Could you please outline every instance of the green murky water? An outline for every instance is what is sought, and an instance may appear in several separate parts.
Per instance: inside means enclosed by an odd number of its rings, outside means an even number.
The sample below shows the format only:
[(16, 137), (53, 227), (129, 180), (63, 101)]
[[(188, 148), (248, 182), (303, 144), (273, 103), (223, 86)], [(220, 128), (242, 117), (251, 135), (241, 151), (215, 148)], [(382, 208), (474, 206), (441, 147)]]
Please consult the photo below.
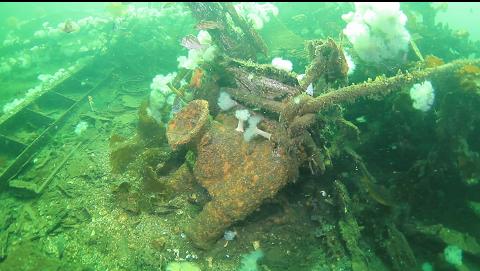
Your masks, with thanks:
[(480, 37), (479, 3), (150, 3), (0, 3), (0, 225), (0, 270), (306, 270), (480, 270)]

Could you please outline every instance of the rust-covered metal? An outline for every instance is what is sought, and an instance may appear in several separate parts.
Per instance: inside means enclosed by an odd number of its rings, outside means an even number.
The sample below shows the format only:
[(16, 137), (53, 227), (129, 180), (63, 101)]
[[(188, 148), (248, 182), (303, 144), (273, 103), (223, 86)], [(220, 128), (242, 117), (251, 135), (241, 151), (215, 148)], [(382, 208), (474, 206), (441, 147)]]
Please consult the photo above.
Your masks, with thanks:
[[(298, 168), (296, 161), (291, 158), (286, 147), (278, 144), (274, 141), (258, 138), (247, 142), (243, 139), (243, 134), (236, 131), (237, 121), (232, 115), (222, 113), (209, 125), (205, 125), (208, 119), (208, 102), (201, 100), (196, 100), (191, 102), (170, 121), (167, 130), (168, 141), (172, 148), (177, 148), (186, 144), (197, 153), (197, 157), (193, 172), (197, 182), (207, 190), (212, 200), (205, 205), (202, 211), (192, 222), (186, 230), (187, 234), (197, 247), (207, 248), (221, 236), (226, 229), (234, 223), (243, 219), (261, 205), (265, 199), (274, 197), (278, 191), (296, 176)], [(279, 128), (277, 122), (268, 119), (260, 128), (276, 135)]]
[(167, 139), (170, 146), (175, 150), (189, 143), (194, 145), (198, 141), (207, 125), (209, 118), (208, 102), (204, 100), (195, 100), (191, 102), (168, 123), (167, 130)]
[[(259, 137), (246, 143), (241, 132), (234, 130), (238, 122), (234, 116), (234, 110), (220, 113), (207, 125), (202, 124), (209, 119), (208, 102), (193, 101), (178, 114), (169, 124), (167, 130), (168, 142), (174, 150), (185, 145), (196, 153), (196, 162), (192, 171), (197, 182), (208, 191), (211, 201), (204, 205), (203, 209), (185, 229), (188, 236), (197, 247), (207, 248), (217, 240), (229, 226), (244, 219), (267, 199), (275, 196), (280, 189), (297, 177), (300, 166), (308, 165), (312, 173), (323, 172), (331, 165), (331, 156), (325, 142), (314, 139), (313, 127), (318, 131), (324, 128), (319, 121), (323, 112), (354, 101), (360, 98), (378, 98), (420, 81), (453, 72), (466, 64), (477, 64), (479, 60), (462, 61), (433, 68), (402, 74), (389, 78), (382, 76), (366, 82), (329, 91), (322, 89), (318, 98), (303, 94), (309, 85), (315, 86), (323, 81), (328, 84), (347, 83), (348, 66), (342, 48), (332, 39), (311, 41), (306, 44), (311, 61), (302, 80), (298, 82), (296, 74), (276, 69), (271, 65), (255, 63), (257, 53), (266, 53), (260, 38), (236, 12), (231, 4), (215, 3), (188, 3), (194, 17), (209, 31), (213, 41), (220, 49), (221, 54), (216, 59), (215, 64), (208, 64), (208, 75), (214, 88), (203, 88), (204, 92), (197, 92), (197, 96), (208, 97), (206, 91), (227, 92), (238, 103), (237, 108), (248, 109), (251, 114), (264, 114), (264, 119), (259, 125), (260, 129), (272, 134), (271, 141)], [(368, 266), (358, 242), (359, 228), (352, 214), (345, 212), (339, 225), (354, 260), (358, 266)], [(347, 210), (351, 204), (344, 186), (337, 182), (336, 186), (341, 200), (338, 205), (342, 211)], [(390, 256), (414, 262), (408, 255), (391, 251)], [(402, 245), (401, 235), (392, 231), (392, 240)], [(387, 202), (376, 193), (377, 200), (388, 206)]]
[(296, 163), (289, 156), (285, 148), (277, 146), (273, 142), (261, 138), (245, 142), (241, 133), (235, 131), (236, 119), (231, 116), (219, 115), (219, 121), (212, 122), (211, 128), (207, 130), (196, 146), (197, 153), (197, 159), (194, 169), (194, 175), (197, 180), (209, 193), (213, 199), (204, 206), (202, 211), (192, 222), (186, 230), (189, 237), (198, 247), (206, 248), (220, 237), (226, 229), (234, 223), (242, 220), (261, 205), (265, 199), (274, 197), (280, 189), (286, 185), (296, 174), (297, 168)]

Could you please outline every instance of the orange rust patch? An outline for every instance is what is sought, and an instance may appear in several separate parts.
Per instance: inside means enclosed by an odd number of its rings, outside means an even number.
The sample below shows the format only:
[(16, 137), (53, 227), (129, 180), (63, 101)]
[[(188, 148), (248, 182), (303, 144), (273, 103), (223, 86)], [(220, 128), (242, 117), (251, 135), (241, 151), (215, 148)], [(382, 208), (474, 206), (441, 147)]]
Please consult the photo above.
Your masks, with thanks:
[(219, 237), (227, 227), (236, 222), (243, 219), (261, 205), (265, 199), (273, 197), (288, 181), (290, 161), (287, 156), (272, 156), (275, 147), (270, 142), (259, 139), (246, 143), (240, 133), (236, 132), (232, 126), (237, 122), (233, 116), (221, 114), (212, 124), (198, 146), (198, 155), (194, 170), (194, 174), (199, 182), (209, 193), (212, 197), (212, 201), (207, 204), (199, 215), (192, 223), (187, 233), (197, 245), (207, 244)]
[(230, 173), (231, 165), (229, 162), (225, 162), (223, 166), (223, 171), (224, 175), (228, 175)]
[(204, 100), (193, 100), (184, 108), (168, 123), (167, 130), (167, 139), (170, 145), (174, 149), (178, 148), (177, 147), (190, 142), (193, 140), (197, 140), (201, 135), (204, 127), (209, 119), (208, 102)]
[(247, 159), (245, 159), (244, 168), (247, 171), (252, 171), (256, 168), (255, 167), (254, 161), (250, 160), (247, 156)]
[(464, 74), (472, 74), (477, 75), (475, 74), (480, 74), (480, 68), (478, 66), (470, 64), (467, 64), (461, 68), (460, 72)]
[(425, 64), (427, 68), (431, 68), (439, 66), (444, 64), (444, 61), (440, 58), (437, 57), (433, 55), (429, 55), (425, 57)]
[(202, 69), (198, 68), (196, 68), (193, 73), (191, 78), (190, 85), (188, 86), (195, 88), (200, 88), (203, 76), (204, 73)]

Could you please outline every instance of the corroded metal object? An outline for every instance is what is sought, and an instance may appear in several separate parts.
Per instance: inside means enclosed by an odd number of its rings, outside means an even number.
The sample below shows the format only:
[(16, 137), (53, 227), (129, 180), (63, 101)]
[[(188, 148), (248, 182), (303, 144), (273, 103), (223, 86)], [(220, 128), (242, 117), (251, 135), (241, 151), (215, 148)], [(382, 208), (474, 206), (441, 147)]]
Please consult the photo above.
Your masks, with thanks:
[(208, 102), (204, 100), (195, 100), (191, 102), (182, 110), (168, 123), (167, 132), (167, 139), (170, 146), (175, 150), (182, 146), (186, 145), (190, 143), (195, 145), (203, 133), (208, 123), (209, 115)]
[[(352, 103), (361, 98), (378, 98), (425, 79), (458, 70), (459, 62), (387, 78), (383, 76), (366, 82), (329, 91), (325, 88), (319, 91), (320, 95), (314, 98), (303, 93), (308, 86), (324, 83), (346, 83), (348, 67), (342, 49), (331, 39), (324, 41), (311, 41), (307, 46), (311, 62), (303, 79), (299, 83), (294, 73), (279, 70), (270, 65), (261, 65), (254, 62), (256, 54), (262, 52), (261, 46), (255, 42), (256, 38), (243, 29), (243, 36), (239, 34), (232, 25), (239, 26), (232, 8), (221, 3), (189, 3), (189, 7), (197, 21), (212, 21), (216, 26), (208, 29), (213, 41), (223, 54), (217, 58), (211, 70), (210, 78), (215, 81), (214, 88), (208, 89), (208, 93), (224, 91), (231, 95), (240, 107), (264, 114), (265, 118), (260, 128), (272, 134), (272, 140), (256, 139), (245, 143), (242, 134), (234, 130), (238, 122), (230, 113), (220, 113), (210, 125), (203, 126), (199, 119), (208, 119), (208, 105), (200, 105), (195, 100), (176, 115), (167, 128), (168, 143), (175, 149), (184, 145), (196, 152), (197, 158), (193, 171), (196, 181), (206, 189), (212, 198), (187, 228), (186, 233), (196, 246), (206, 249), (221, 236), (226, 228), (246, 217), (261, 205), (265, 199), (275, 196), (280, 189), (297, 177), (300, 165), (308, 164), (313, 174), (318, 171), (322, 172), (331, 164), (329, 151), (323, 142), (316, 142), (309, 130), (316, 124), (321, 113), (344, 104)], [(358, 226), (349, 213), (341, 221), (344, 232), (357, 232)], [(355, 241), (349, 243), (356, 262), (363, 262), (355, 239), (358, 236), (345, 234), (344, 239)], [(401, 238), (392, 235), (392, 239), (401, 244)], [(478, 63), (475, 59), (471, 64)]]
[[(196, 246), (203, 248), (207, 248), (222, 235), (225, 230), (234, 223), (243, 219), (261, 205), (265, 199), (272, 197), (296, 175), (297, 169), (296, 163), (289, 156), (286, 149), (277, 145), (273, 142), (259, 138), (245, 143), (242, 134), (235, 131), (237, 120), (232, 116), (220, 114), (217, 119), (202, 135), (197, 134), (199, 140), (195, 140), (193, 145), (185, 139), (173, 141), (168, 141), (179, 146), (178, 142), (192, 146), (198, 155), (193, 172), (196, 179), (209, 193), (213, 200), (205, 205), (202, 211), (193, 221), (185, 231)], [(176, 123), (167, 131), (183, 130), (180, 125), (191, 112), (198, 102), (194, 101), (175, 116), (171, 123)], [(270, 130), (275, 129), (275, 123), (271, 122), (263, 129)], [(191, 132), (188, 128), (185, 132)]]

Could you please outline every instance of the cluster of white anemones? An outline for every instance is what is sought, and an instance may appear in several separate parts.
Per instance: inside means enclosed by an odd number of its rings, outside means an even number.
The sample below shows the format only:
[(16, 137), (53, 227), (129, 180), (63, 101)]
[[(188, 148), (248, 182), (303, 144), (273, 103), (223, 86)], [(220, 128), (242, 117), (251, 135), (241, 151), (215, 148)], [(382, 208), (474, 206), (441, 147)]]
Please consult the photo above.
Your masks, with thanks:
[(216, 46), (212, 45), (211, 35), (205, 30), (200, 30), (197, 36), (198, 41), (201, 45), (200, 48), (189, 49), (187, 56), (181, 56), (177, 58), (179, 68), (183, 68), (191, 70), (195, 69), (199, 65), (204, 62), (212, 61), (214, 59), (216, 51)]
[(359, 2), (355, 4), (355, 11), (342, 15), (342, 18), (348, 23), (343, 32), (352, 44), (354, 49), (357, 54), (363, 61), (375, 63), (379, 63), (385, 60), (397, 59), (407, 52), (409, 43), (411, 37), (405, 26), (408, 17), (400, 10), (400, 5), (398, 2), (376, 3)]

